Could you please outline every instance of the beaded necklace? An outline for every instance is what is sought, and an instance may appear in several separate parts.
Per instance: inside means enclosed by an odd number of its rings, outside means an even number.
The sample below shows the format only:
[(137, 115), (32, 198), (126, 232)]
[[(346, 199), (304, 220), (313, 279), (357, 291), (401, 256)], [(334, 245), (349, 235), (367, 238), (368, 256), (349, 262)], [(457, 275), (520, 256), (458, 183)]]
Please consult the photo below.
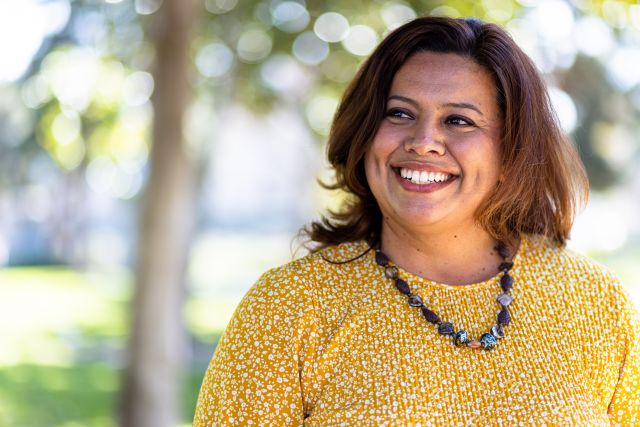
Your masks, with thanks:
[(499, 282), (503, 292), (496, 299), (501, 308), (497, 316), (497, 323), (493, 325), (490, 332), (482, 334), (479, 340), (471, 339), (467, 331), (463, 330), (456, 331), (452, 322), (443, 322), (437, 314), (425, 306), (421, 296), (411, 293), (408, 283), (398, 276), (399, 271), (397, 267), (390, 264), (390, 260), (381, 250), (377, 249), (375, 255), (375, 262), (383, 268), (385, 276), (394, 281), (395, 286), (400, 292), (408, 297), (408, 304), (412, 307), (419, 308), (427, 321), (437, 326), (439, 334), (446, 336), (451, 336), (456, 347), (464, 346), (476, 349), (481, 348), (488, 351), (493, 349), (498, 344), (498, 340), (504, 337), (503, 327), (511, 323), (511, 318), (507, 308), (511, 303), (513, 299), (509, 294), (514, 282), (508, 271), (513, 267), (513, 262), (506, 261), (509, 255), (506, 245), (500, 241), (495, 248), (504, 261), (499, 266), (499, 271), (504, 272)]

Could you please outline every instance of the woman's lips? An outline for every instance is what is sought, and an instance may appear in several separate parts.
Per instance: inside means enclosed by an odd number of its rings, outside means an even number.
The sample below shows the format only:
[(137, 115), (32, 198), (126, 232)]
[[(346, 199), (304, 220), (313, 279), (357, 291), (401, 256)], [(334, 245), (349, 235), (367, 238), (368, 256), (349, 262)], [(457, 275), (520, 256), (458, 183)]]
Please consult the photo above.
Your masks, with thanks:
[(403, 168), (393, 168), (394, 174), (399, 181), (403, 188), (409, 191), (422, 192), (433, 192), (442, 189), (458, 178), (459, 176), (439, 171), (432, 171)]

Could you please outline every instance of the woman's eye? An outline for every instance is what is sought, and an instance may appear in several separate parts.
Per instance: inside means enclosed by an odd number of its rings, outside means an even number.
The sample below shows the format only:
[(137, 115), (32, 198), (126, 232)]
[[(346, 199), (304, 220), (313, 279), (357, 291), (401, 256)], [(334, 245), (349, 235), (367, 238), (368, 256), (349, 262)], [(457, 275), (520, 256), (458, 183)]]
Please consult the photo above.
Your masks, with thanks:
[(413, 117), (412, 115), (407, 112), (403, 110), (396, 109), (392, 109), (386, 112), (387, 117), (402, 119), (412, 119)]
[(447, 118), (446, 123), (449, 124), (456, 126), (473, 126), (474, 124), (472, 121), (462, 117), (457, 116), (454, 116)]

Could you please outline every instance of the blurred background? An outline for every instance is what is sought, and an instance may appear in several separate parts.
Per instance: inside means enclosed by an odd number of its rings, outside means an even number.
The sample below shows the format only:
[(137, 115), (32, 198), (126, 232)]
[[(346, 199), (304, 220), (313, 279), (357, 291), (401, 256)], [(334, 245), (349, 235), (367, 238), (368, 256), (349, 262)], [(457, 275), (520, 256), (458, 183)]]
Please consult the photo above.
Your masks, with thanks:
[(387, 33), (412, 18), (423, 15), (472, 16), (504, 25), (544, 73), (559, 120), (575, 141), (588, 170), (592, 188), (589, 205), (578, 219), (569, 247), (596, 259), (618, 272), (636, 303), (640, 302), (640, 6), (636, 1), (592, 0), (373, 1), (237, 0), (0, 0), (0, 372), (0, 426), (190, 426), (200, 382), (217, 341), (240, 298), (263, 271), (303, 253), (294, 238), (300, 227), (340, 202), (342, 196), (321, 189), (315, 179), (332, 179), (324, 158), (324, 143), (340, 95), (364, 58)]

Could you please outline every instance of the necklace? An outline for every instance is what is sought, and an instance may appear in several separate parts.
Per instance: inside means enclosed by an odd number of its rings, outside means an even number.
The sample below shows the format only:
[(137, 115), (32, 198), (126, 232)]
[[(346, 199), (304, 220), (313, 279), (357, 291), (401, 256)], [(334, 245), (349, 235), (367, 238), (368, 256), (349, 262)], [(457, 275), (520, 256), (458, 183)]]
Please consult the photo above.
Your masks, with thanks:
[(498, 268), (503, 274), (499, 281), (503, 292), (495, 299), (501, 307), (497, 317), (497, 323), (493, 325), (490, 332), (485, 333), (477, 340), (471, 339), (467, 331), (463, 330), (456, 331), (452, 322), (443, 322), (437, 314), (425, 306), (420, 295), (412, 294), (408, 283), (398, 276), (399, 271), (397, 267), (391, 264), (389, 259), (381, 250), (377, 249), (375, 255), (375, 260), (378, 265), (383, 268), (385, 276), (394, 281), (395, 286), (400, 292), (408, 297), (408, 304), (412, 307), (419, 308), (427, 321), (437, 326), (439, 334), (452, 337), (456, 347), (464, 346), (476, 349), (481, 348), (488, 351), (493, 349), (498, 344), (498, 340), (504, 337), (503, 327), (511, 323), (511, 318), (507, 308), (514, 299), (509, 294), (514, 282), (508, 271), (513, 267), (513, 262), (506, 261), (509, 255), (507, 247), (500, 241), (495, 248), (503, 260)]

